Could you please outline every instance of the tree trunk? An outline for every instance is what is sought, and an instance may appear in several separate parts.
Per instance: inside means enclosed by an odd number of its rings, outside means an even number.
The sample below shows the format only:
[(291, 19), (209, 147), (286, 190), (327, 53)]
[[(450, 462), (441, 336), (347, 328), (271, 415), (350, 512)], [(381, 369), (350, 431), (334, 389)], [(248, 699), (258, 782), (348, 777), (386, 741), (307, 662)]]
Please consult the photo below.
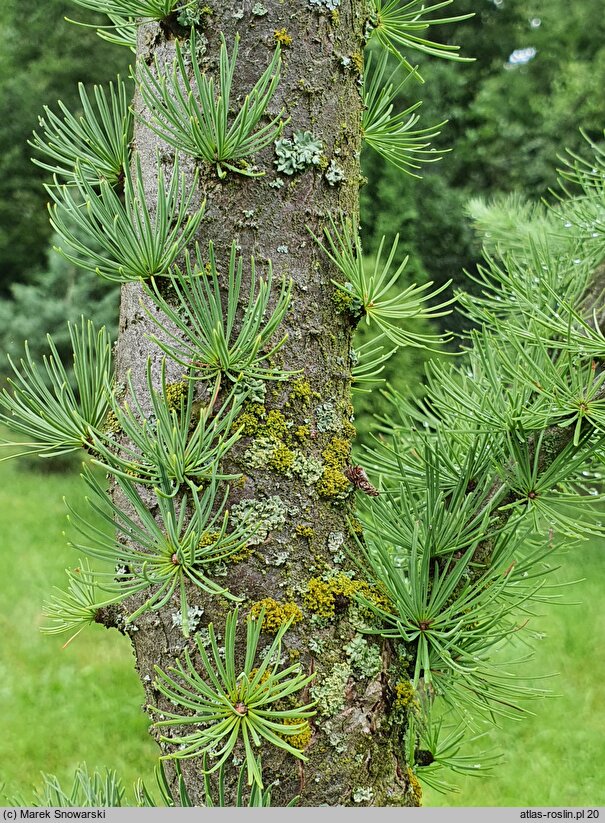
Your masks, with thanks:
[[(395, 707), (393, 664), (388, 646), (356, 632), (353, 599), (342, 591), (343, 574), (360, 581), (364, 576), (350, 556), (356, 554), (351, 523), (355, 490), (342, 472), (350, 462), (351, 423), (350, 380), (351, 320), (338, 310), (331, 281), (338, 273), (309, 234), (321, 235), (330, 215), (358, 220), (362, 48), (365, 17), (363, 3), (345, 1), (330, 11), (331, 3), (267, 0), (261, 6), (213, 6), (199, 35), (202, 69), (215, 73), (222, 31), (230, 54), (237, 31), (241, 37), (234, 89), (240, 102), (268, 65), (278, 39), (283, 44), (281, 79), (268, 113), (272, 117), (283, 107), (288, 123), (282, 136), (308, 131), (323, 142), (321, 163), (289, 176), (277, 172), (273, 144), (253, 160), (266, 175), (254, 179), (231, 173), (221, 181), (213, 168), (200, 164), (199, 199), (206, 199), (206, 211), (198, 238), (202, 250), (213, 241), (219, 268), (224, 272), (234, 238), (244, 259), (244, 278), (252, 254), (262, 274), (271, 260), (276, 284), (282, 276), (293, 280), (291, 308), (280, 331), (289, 337), (279, 353), (280, 367), (297, 373), (288, 382), (268, 382), (264, 409), (255, 406), (247, 433), (229, 455), (230, 465), (244, 476), (230, 491), (230, 508), (246, 499), (256, 506), (271, 499), (274, 513), (271, 529), (252, 545), (253, 553), (237, 562), (227, 563), (220, 584), (243, 599), (239, 612), (245, 616), (254, 604), (272, 597), (278, 604), (295, 603), (303, 617), (285, 635), (285, 652), (315, 676), (309, 696), (318, 700), (305, 764), (268, 743), (261, 751), (265, 786), (276, 780), (272, 804), (283, 805), (299, 793), (299, 805), (418, 805), (420, 788), (405, 764), (401, 710)], [(159, 612), (145, 612), (131, 629), (138, 669), (150, 706), (160, 705), (153, 685), (155, 665), (165, 670), (194, 641), (184, 639), (172, 616), (180, 610), (176, 598)], [(142, 289), (134, 283), (123, 286), (117, 361), (118, 382), (130, 371), (140, 403), (146, 405), (145, 370), (149, 356), (157, 379), (163, 354), (145, 335), (157, 331), (141, 307)], [(151, 202), (155, 200), (157, 151), (169, 170), (174, 160), (174, 151), (140, 121), (133, 137)], [(139, 31), (138, 59), (170, 66), (180, 27), (147, 23)], [(189, 603), (203, 608), (202, 628), (212, 621), (219, 632), (232, 603), (190, 586)], [(255, 427), (265, 430), (273, 424), (273, 440), (286, 456), (282, 465), (276, 458), (258, 469), (249, 456), (258, 445)], [(204, 802), (200, 759), (182, 761), (185, 779), (195, 803)], [(289, 470), (292, 451), (314, 459), (315, 473), (304, 477)], [(331, 183), (325, 173), (332, 160), (344, 171), (344, 180)], [(167, 381), (182, 380), (182, 367), (167, 362)], [(179, 157), (191, 180), (195, 161)], [(379, 662), (380, 671), (363, 663), (362, 656)], [(140, 95), (135, 100), (136, 112), (145, 115)]]

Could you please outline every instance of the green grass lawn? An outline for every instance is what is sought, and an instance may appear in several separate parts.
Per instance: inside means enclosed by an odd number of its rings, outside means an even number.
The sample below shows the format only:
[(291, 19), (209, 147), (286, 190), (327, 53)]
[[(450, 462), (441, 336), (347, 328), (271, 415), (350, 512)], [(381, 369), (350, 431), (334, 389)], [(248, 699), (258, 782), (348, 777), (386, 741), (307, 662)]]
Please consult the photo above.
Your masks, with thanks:
[[(67, 525), (63, 495), (76, 505), (82, 505), (83, 486), (78, 476), (35, 473), (6, 462), (0, 464), (0, 555), (3, 561), (0, 594), (0, 780), (8, 794), (20, 792), (28, 799), (33, 785), (39, 785), (39, 771), (55, 774), (69, 787), (75, 766), (85, 760), (90, 768), (109, 766), (117, 770), (128, 789), (139, 775), (154, 786), (152, 771), (158, 753), (147, 733), (148, 720), (141, 708), (144, 698), (135, 670), (129, 639), (96, 625), (84, 631), (64, 650), (64, 637), (43, 636), (38, 630), (43, 621), (40, 607), (54, 585), (65, 587), (64, 568), (77, 565), (78, 558), (62, 534)], [(560, 696), (531, 703), (529, 707), (535, 714), (517, 722), (507, 721), (489, 735), (489, 743), (503, 752), (506, 760), (487, 779), (460, 779), (461, 794), (442, 795), (427, 789), (425, 805), (465, 806), (568, 805), (605, 805), (605, 782), (602, 777), (605, 760), (605, 612), (602, 601), (605, 588), (605, 540), (583, 543), (563, 558), (560, 579), (587, 578), (567, 591), (566, 600), (582, 601), (581, 605), (540, 607), (543, 616), (532, 623), (546, 634), (537, 644), (534, 661), (523, 669), (526, 675), (559, 672), (559, 676), (544, 683)]]
[(0, 463), (0, 556), (2, 564), (0, 591), (0, 785), (8, 795), (19, 792), (28, 800), (33, 785), (40, 785), (40, 771), (56, 774), (68, 788), (76, 765), (85, 760), (90, 768), (109, 766), (118, 770), (128, 790), (139, 775), (154, 786), (152, 773), (158, 749), (147, 734), (148, 720), (142, 709), (144, 694), (134, 670), (134, 660), (129, 639), (98, 625), (84, 631), (65, 649), (61, 648), (68, 636), (43, 636), (38, 630), (44, 619), (40, 607), (54, 586), (66, 587), (64, 568), (77, 566), (78, 558), (62, 533), (67, 527), (64, 497), (81, 506), (84, 490), (78, 474), (46, 474), (27, 471), (12, 462)]
[(477, 750), (493, 746), (504, 754), (504, 761), (491, 775), (481, 779), (472, 777), (449, 780), (460, 787), (461, 793), (442, 795), (428, 789), (425, 793), (425, 806), (605, 806), (605, 688), (605, 539), (595, 539), (572, 549), (560, 559), (561, 569), (557, 574), (559, 580), (585, 579), (566, 590), (565, 602), (577, 601), (578, 605), (544, 605), (536, 608), (544, 616), (532, 619), (532, 627), (544, 632), (544, 637), (535, 643), (535, 658), (518, 671), (528, 676), (558, 673), (557, 677), (532, 684), (552, 690), (557, 696), (528, 703), (528, 707), (534, 714), (517, 721), (507, 720), (477, 744)]

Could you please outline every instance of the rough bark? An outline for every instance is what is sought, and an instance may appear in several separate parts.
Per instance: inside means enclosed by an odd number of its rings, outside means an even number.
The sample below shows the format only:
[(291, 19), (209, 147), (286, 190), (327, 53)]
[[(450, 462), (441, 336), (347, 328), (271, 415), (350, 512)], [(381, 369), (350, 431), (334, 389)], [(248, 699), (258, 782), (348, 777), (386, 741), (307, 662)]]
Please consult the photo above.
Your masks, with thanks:
[[(206, 49), (201, 59), (206, 70), (215, 70), (222, 31), (230, 52), (236, 31), (241, 37), (235, 83), (244, 96), (268, 64), (276, 44), (275, 32), (284, 29), (293, 42), (283, 48), (282, 77), (268, 114), (273, 115), (283, 107), (289, 120), (283, 136), (307, 130), (323, 140), (325, 161), (289, 178), (276, 173), (272, 145), (254, 160), (266, 176), (252, 179), (230, 173), (220, 182), (213, 169), (200, 164), (199, 201), (206, 198), (206, 213), (198, 239), (204, 249), (212, 239), (219, 263), (226, 260), (232, 240), (236, 238), (245, 262), (252, 254), (260, 265), (271, 259), (276, 283), (282, 275), (293, 279), (292, 306), (282, 329), (289, 339), (279, 355), (283, 368), (299, 372), (299, 391), (293, 390), (297, 379), (268, 385), (266, 411), (281, 411), (291, 432), (303, 426), (293, 445), (305, 455), (323, 461), (326, 448), (337, 452), (339, 473), (348, 465), (351, 434), (350, 375), (351, 323), (334, 302), (331, 280), (338, 275), (311, 237), (308, 229), (321, 236), (330, 214), (358, 219), (361, 54), (363, 45), (364, 10), (361, 2), (345, 0), (335, 12), (303, 0), (265, 0), (266, 15), (253, 15), (251, 2), (213, 6), (201, 36)], [(387, 647), (381, 648), (383, 671), (370, 678), (362, 675), (345, 647), (357, 633), (350, 619), (351, 598), (335, 596), (335, 616), (319, 619), (308, 592), (309, 580), (330, 570), (360, 573), (346, 552), (355, 551), (348, 518), (352, 514), (354, 489), (339, 497), (322, 486), (270, 468), (251, 469), (243, 455), (254, 441), (249, 435), (233, 450), (233, 465), (245, 478), (231, 490), (230, 503), (280, 497), (286, 517), (247, 558), (226, 565), (221, 581), (231, 592), (245, 598), (240, 610), (245, 616), (252, 604), (268, 597), (297, 603), (304, 616), (286, 634), (286, 652), (316, 675), (315, 683), (323, 696), (312, 724), (313, 734), (305, 764), (268, 745), (261, 750), (265, 783), (280, 781), (273, 789), (273, 805), (285, 804), (298, 793), (301, 805), (416, 805), (419, 791), (406, 768), (402, 743), (402, 724), (391, 723), (394, 701), (393, 663)], [(130, 633), (149, 705), (161, 705), (153, 688), (154, 665), (166, 669), (192, 640), (185, 640), (171, 618), (180, 607), (176, 600), (160, 611), (143, 614)], [(118, 382), (130, 371), (140, 399), (145, 397), (145, 366), (150, 356), (157, 376), (162, 353), (145, 336), (154, 329), (141, 307), (141, 287), (130, 283), (123, 287), (117, 359)], [(140, 29), (138, 56), (149, 64), (155, 56), (161, 64), (172, 60), (178, 28), (150, 23)], [(139, 121), (134, 139), (151, 200), (156, 182), (155, 152), (160, 151), (169, 170), (175, 153)], [(189, 600), (205, 609), (201, 627), (213, 621), (219, 629), (232, 606), (224, 599), (190, 588)], [(195, 802), (203, 800), (199, 760), (183, 762), (184, 775)], [(345, 180), (331, 187), (325, 178), (325, 165), (334, 158), (345, 171)], [(168, 380), (180, 380), (183, 369), (168, 363)], [(192, 175), (194, 160), (178, 158)], [(285, 182), (282, 188), (270, 186), (277, 176)], [(139, 97), (135, 109), (144, 113)]]

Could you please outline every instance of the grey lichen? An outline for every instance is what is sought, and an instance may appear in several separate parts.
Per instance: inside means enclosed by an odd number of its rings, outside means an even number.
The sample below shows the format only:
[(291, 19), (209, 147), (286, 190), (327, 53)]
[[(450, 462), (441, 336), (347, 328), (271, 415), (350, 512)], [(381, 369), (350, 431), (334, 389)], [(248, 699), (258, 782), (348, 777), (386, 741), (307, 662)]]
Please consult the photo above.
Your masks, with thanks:
[(353, 799), (355, 803), (362, 803), (366, 802), (370, 803), (373, 799), (374, 795), (373, 790), (369, 787), (358, 787), (353, 793)]
[(266, 382), (252, 377), (241, 379), (235, 384), (235, 394), (245, 394), (248, 401), (252, 403), (258, 403), (263, 404), (265, 401), (267, 389)]
[(342, 731), (337, 730), (333, 726), (333, 721), (324, 721), (323, 728), (326, 733), (331, 746), (334, 748), (337, 753), (342, 753), (347, 750), (348, 736)]
[(266, 15), (268, 11), (261, 2), (256, 2), (253, 6), (251, 11), (252, 15), (260, 17)]
[(330, 186), (333, 186), (341, 182), (345, 179), (345, 175), (344, 171), (341, 166), (340, 167), (333, 158), (328, 168), (325, 173), (325, 177)]
[(317, 706), (319, 713), (327, 716), (331, 716), (342, 710), (345, 705), (345, 692), (348, 681), (351, 674), (351, 669), (348, 663), (338, 663), (333, 668), (331, 672), (326, 676), (322, 678), (318, 677), (311, 689), (311, 695), (313, 699), (317, 701)]
[(340, 4), (340, 0), (309, 0), (309, 3), (314, 6), (319, 6), (331, 11), (337, 8)]
[(277, 171), (290, 176), (296, 172), (302, 171), (309, 166), (316, 166), (320, 163), (322, 151), (322, 142), (309, 131), (295, 133), (292, 138), (282, 138), (275, 141), (275, 149), (278, 159), (274, 161), (277, 167)]
[(251, 468), (264, 468), (269, 464), (277, 447), (276, 443), (268, 438), (262, 437), (257, 437), (250, 446), (244, 453), (243, 458), (247, 466)]
[(328, 401), (318, 406), (315, 410), (316, 427), (319, 432), (339, 431), (341, 427), (340, 419), (337, 411), (333, 403)]
[(291, 468), (293, 473), (300, 477), (307, 486), (315, 484), (322, 476), (324, 469), (324, 463), (317, 458), (312, 456), (306, 457), (299, 450), (295, 450), (295, 456)]
[(271, 557), (265, 557), (265, 563), (272, 566), (279, 567), (283, 565), (288, 561), (289, 555), (289, 551), (281, 551), (276, 553)]
[[(204, 611), (203, 607), (193, 606), (189, 606), (187, 612), (189, 627), (190, 631), (194, 632), (200, 624)], [(172, 613), (172, 623), (174, 627), (181, 628), (182, 626), (182, 613), (180, 609)]]
[(200, 26), (204, 15), (212, 15), (212, 10), (210, 6), (202, 0), (197, 1), (182, 8), (178, 11), (177, 18), (178, 23), (185, 28), (189, 28), (192, 26)]
[(270, 532), (282, 529), (286, 521), (286, 508), (279, 496), (275, 495), (264, 500), (248, 499), (234, 505), (231, 510), (230, 521), (234, 528), (240, 525), (248, 525), (255, 529), (254, 533), (248, 540), (248, 545), (258, 545), (266, 540)]
[(309, 650), (313, 653), (318, 655), (323, 653), (324, 649), (324, 641), (319, 638), (311, 637), (308, 641)]
[(337, 565), (343, 562), (345, 558), (345, 554), (342, 550), (342, 546), (344, 545), (345, 536), (343, 532), (329, 532), (327, 540), (327, 547), (333, 558), (333, 562)]
[(360, 635), (356, 635), (344, 649), (348, 656), (351, 666), (358, 671), (365, 677), (372, 678), (378, 675), (382, 669), (382, 661), (379, 649), (376, 645), (371, 645)]

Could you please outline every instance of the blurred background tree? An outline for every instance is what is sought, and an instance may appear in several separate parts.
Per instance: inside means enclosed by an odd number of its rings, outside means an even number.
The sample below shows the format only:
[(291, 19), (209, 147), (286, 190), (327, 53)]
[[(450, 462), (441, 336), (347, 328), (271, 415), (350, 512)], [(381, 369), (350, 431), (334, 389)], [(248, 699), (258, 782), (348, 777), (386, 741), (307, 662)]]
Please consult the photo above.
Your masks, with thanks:
[[(63, 17), (74, 17), (74, 6), (67, 0), (3, 0), (0, 9), (0, 74), (2, 81), (0, 88), (0, 296), (9, 296), (12, 283), (24, 282), (46, 265), (50, 233), (43, 182), (48, 179), (48, 173), (31, 162), (33, 151), (27, 142), (36, 126), (46, 103), (60, 99), (73, 111), (79, 101), (77, 83), (102, 83), (120, 73), (125, 76), (128, 69), (128, 52), (102, 41), (92, 29), (68, 25)], [(103, 15), (88, 15), (87, 22), (105, 23)]]

